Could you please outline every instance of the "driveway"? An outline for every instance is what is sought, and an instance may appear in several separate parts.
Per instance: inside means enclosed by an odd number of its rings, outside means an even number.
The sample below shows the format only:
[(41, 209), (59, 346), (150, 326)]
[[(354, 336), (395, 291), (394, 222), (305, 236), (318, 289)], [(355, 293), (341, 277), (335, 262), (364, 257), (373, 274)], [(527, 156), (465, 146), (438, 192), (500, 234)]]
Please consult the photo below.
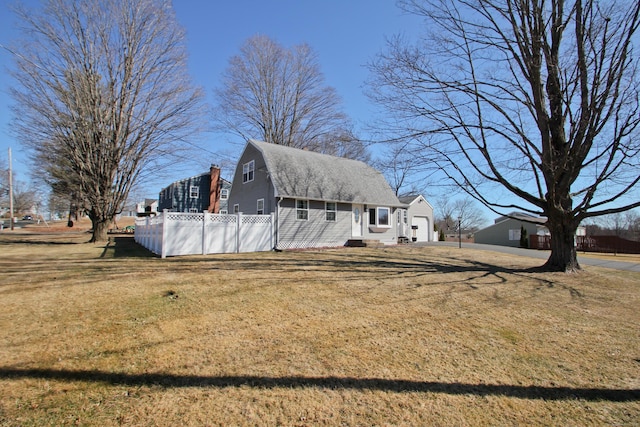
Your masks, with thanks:
[[(480, 250), (486, 250), (510, 254), (520, 256), (524, 256), (546, 260), (549, 256), (549, 251), (518, 248), (512, 247), (493, 245), (470, 243), (462, 242), (462, 249), (466, 248)], [(640, 272), (640, 263), (632, 262), (617, 261), (595, 258), (581, 256), (578, 253), (578, 262), (582, 265), (587, 265), (629, 271)], [(415, 243), (415, 245), (430, 246), (441, 246), (458, 247), (458, 242), (439, 242), (429, 242)]]

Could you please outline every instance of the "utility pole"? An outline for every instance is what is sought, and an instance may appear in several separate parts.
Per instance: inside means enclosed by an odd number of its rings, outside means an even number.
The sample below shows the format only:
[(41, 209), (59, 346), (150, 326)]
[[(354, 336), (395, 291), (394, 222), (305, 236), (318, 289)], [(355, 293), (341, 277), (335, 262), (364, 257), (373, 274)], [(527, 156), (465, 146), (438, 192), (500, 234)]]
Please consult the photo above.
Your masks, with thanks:
[(14, 214), (13, 197), (12, 174), (12, 156), (11, 149), (9, 146), (8, 150), (9, 172), (9, 191), (10, 213), (10, 230), (13, 231), (14, 229)]

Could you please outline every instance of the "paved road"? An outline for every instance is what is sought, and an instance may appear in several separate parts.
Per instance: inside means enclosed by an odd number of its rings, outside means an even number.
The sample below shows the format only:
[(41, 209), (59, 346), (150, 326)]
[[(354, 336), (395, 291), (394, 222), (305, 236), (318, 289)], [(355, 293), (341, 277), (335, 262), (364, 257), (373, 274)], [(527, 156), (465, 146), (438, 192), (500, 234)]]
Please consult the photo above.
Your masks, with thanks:
[[(468, 243), (462, 242), (462, 249), (466, 248), (482, 250), (487, 250), (521, 256), (537, 258), (546, 260), (549, 256), (549, 251), (545, 251), (510, 247), (494, 245)], [(621, 270), (640, 272), (640, 263), (632, 262), (617, 261), (595, 258), (586, 257), (578, 255), (578, 262), (582, 265), (588, 265), (614, 269)], [(418, 245), (431, 246), (443, 246), (458, 247), (458, 242), (425, 242)]]

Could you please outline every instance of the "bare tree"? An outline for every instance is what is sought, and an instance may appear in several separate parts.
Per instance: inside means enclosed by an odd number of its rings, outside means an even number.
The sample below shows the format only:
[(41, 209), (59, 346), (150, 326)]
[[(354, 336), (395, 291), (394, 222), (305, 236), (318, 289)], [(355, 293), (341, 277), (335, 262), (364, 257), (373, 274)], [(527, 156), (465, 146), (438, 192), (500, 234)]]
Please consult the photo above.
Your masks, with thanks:
[(401, 8), (425, 18), (425, 27), (431, 31), (424, 40), (413, 45), (399, 38), (390, 40), (388, 49), (370, 64), (372, 75), (371, 96), (393, 114), (389, 128), (416, 141), (414, 148), (428, 154), (434, 163), (451, 179), (472, 196), (500, 214), (516, 209), (546, 217), (551, 236), (551, 254), (544, 267), (549, 270), (568, 271), (579, 269), (574, 244), (574, 235), (578, 225), (587, 218), (629, 210), (640, 205), (638, 190), (640, 158), (638, 60), (631, 46), (639, 24), (640, 2), (581, 0), (400, 0)]
[(407, 150), (407, 144), (391, 144), (388, 152), (382, 154), (379, 159), (375, 162), (375, 166), (383, 173), (397, 196), (419, 194), (424, 194), (427, 184), (428, 177), (423, 172), (420, 161), (414, 157), (410, 150)]
[(638, 234), (640, 227), (640, 217), (634, 209), (623, 213), (617, 213), (603, 216), (598, 218), (598, 220), (589, 225), (591, 235), (612, 235), (631, 240), (637, 240)]
[[(15, 213), (27, 213), (32, 211), (37, 202), (38, 196), (33, 186), (17, 178), (17, 174), (13, 171), (12, 182), (13, 205)], [(9, 169), (5, 160), (0, 157), (0, 208), (9, 209), (10, 204), (9, 199)]]
[(308, 45), (304, 44), (287, 49), (266, 36), (253, 36), (241, 47), (240, 54), (231, 58), (227, 69), (223, 75), (221, 87), (215, 90), (217, 108), (214, 118), (220, 128), (233, 133), (246, 140), (254, 138), (277, 144), (362, 160), (368, 160), (367, 148), (354, 134), (349, 120), (342, 110), (341, 100), (333, 87), (325, 85), (316, 54)]
[(169, 0), (47, 0), (42, 10), (15, 9), (25, 31), (22, 43), (17, 49), (16, 68), (13, 74), (18, 84), (12, 91), (16, 104), (15, 110), (16, 134), (31, 151), (38, 168), (50, 173), (53, 182), (62, 182), (71, 191), (80, 192), (75, 197), (85, 201), (93, 227), (92, 241), (106, 240), (108, 227), (125, 202), (130, 189), (144, 170), (162, 162), (168, 152), (178, 147), (177, 142), (193, 134), (199, 127), (201, 91), (192, 87), (187, 77), (184, 35), (176, 20)]
[(19, 180), (14, 180), (13, 190), (14, 208), (15, 214), (32, 213), (38, 201), (38, 196), (35, 190), (31, 186), (24, 182)]
[(441, 230), (452, 230), (459, 226), (463, 230), (469, 232), (473, 232), (477, 230), (485, 223), (486, 219), (481, 211), (478, 207), (478, 202), (470, 197), (465, 197), (454, 200), (447, 196), (443, 196), (438, 199), (436, 206), (436, 222)]

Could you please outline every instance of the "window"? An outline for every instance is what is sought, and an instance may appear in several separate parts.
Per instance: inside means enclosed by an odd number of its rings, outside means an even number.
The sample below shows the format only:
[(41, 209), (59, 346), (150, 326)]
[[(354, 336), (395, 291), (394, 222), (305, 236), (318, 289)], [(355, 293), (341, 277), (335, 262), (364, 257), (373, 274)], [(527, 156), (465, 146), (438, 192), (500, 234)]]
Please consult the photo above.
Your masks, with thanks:
[(233, 209), (233, 213), (235, 214), (239, 213), (239, 204), (234, 204)]
[(337, 210), (336, 203), (334, 202), (326, 202), (325, 205), (325, 220), (328, 221), (336, 221), (336, 216)]
[(219, 214), (228, 214), (228, 211), (225, 209), (221, 209), (219, 212)]
[(309, 215), (308, 206), (308, 201), (306, 200), (296, 200), (296, 218), (299, 220), (308, 220), (308, 213)]
[(226, 200), (228, 199), (229, 191), (228, 189), (222, 189), (220, 195), (220, 199), (222, 200)]
[(199, 198), (199, 187), (197, 186), (190, 186), (190, 193), (189, 191), (190, 198), (195, 199)]
[(378, 208), (378, 225), (381, 226), (386, 226), (390, 228), (391, 224), (389, 221), (390, 211), (389, 213), (389, 208)]
[(258, 199), (257, 202), (257, 214), (259, 215), (263, 215), (264, 213), (264, 199)]
[(375, 208), (371, 207), (369, 210), (369, 225), (377, 227), (382, 227), (389, 228), (391, 227), (390, 218), (390, 208), (386, 207), (379, 207)]
[(253, 160), (249, 162), (244, 164), (243, 165), (243, 183), (245, 183), (250, 182), (254, 180), (255, 162)]
[(189, 208), (189, 213), (198, 213), (198, 210), (195, 208)]

